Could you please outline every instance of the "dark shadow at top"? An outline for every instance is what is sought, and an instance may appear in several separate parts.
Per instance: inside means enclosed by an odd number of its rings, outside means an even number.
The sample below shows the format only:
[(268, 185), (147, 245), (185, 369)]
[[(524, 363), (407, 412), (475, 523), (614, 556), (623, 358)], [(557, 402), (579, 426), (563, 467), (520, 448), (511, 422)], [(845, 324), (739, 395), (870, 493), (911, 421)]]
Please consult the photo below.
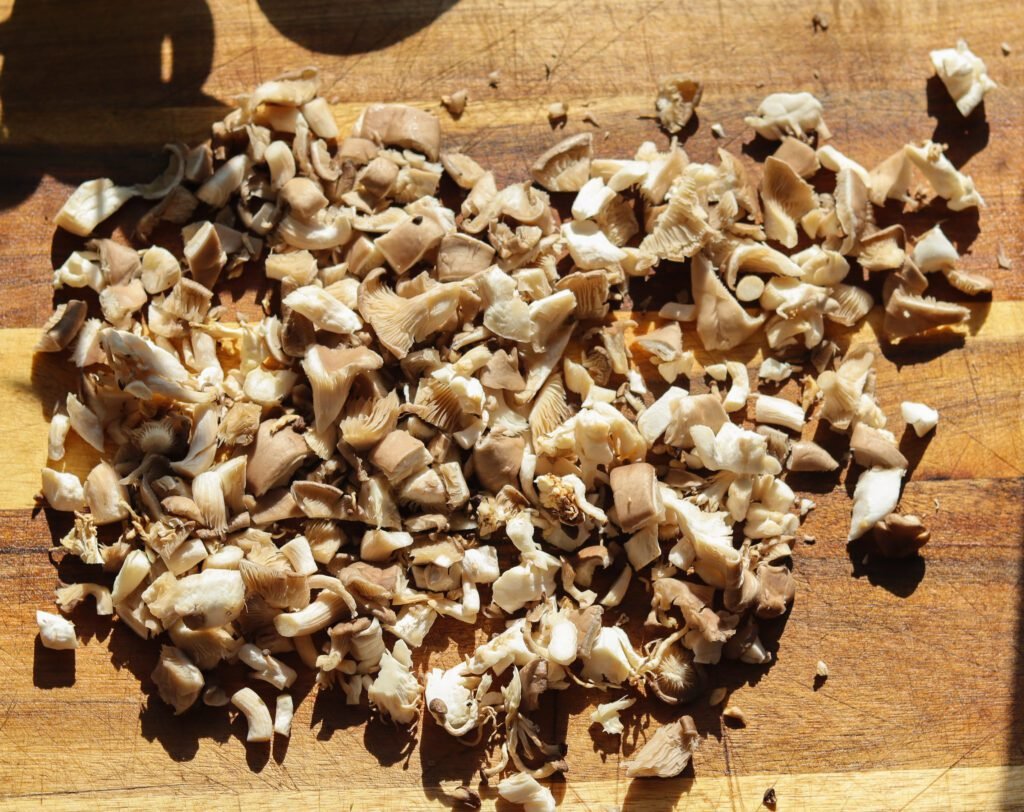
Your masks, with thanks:
[[(214, 40), (213, 20), (205, 0), (180, 0), (174, 3), (126, 3), (119, 0), (80, 0), (71, 6), (60, 0), (18, 0), (8, 20), (0, 24), (2, 131), (0, 151), (0, 207), (9, 207), (30, 196), (44, 172), (70, 182), (103, 174), (120, 178), (132, 165), (130, 150), (100, 144), (104, 128), (118, 131), (112, 141), (138, 143), (148, 154), (161, 144), (146, 144), (147, 139), (160, 138), (160, 143), (192, 133), (148, 133), (139, 111), (175, 108), (210, 108), (209, 122), (199, 123), (204, 127), (224, 114), (221, 104), (201, 91), (212, 67)], [(154, 153), (149, 171), (158, 170), (163, 158)]]
[(457, 0), (390, 0), (386, 2), (368, 2), (364, 0), (258, 0), (259, 7), (280, 33), (310, 51), (336, 55), (359, 54), (387, 47), (421, 30), (456, 4)]

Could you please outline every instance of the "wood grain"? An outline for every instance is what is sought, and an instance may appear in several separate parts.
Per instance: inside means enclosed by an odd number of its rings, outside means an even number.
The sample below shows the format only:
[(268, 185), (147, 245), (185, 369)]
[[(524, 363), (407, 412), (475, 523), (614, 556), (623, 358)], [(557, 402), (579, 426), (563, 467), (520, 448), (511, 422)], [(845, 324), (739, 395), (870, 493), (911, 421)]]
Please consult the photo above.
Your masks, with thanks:
[[(837, 147), (868, 166), (912, 138), (944, 140), (989, 202), (978, 218), (949, 219), (965, 265), (997, 280), (995, 302), (975, 305), (970, 335), (882, 349), (878, 394), (900, 436), (899, 400), (920, 399), (938, 407), (943, 418), (934, 437), (904, 446), (915, 467), (902, 504), (926, 518), (934, 538), (921, 562), (866, 566), (842, 544), (850, 507), (843, 481), (818, 486), (806, 531), (818, 539), (797, 551), (798, 599), (779, 636), (777, 663), (769, 669), (724, 667), (715, 674), (749, 718), (747, 728), (722, 727), (709, 707), (694, 708), (705, 742), (683, 780), (628, 782), (618, 761), (642, 742), (649, 724), (670, 718), (663, 708), (637, 708), (622, 742), (590, 732), (585, 709), (597, 696), (570, 690), (547, 707), (548, 732), (566, 735), (572, 773), (552, 790), (567, 809), (758, 808), (765, 788), (776, 787), (780, 809), (1008, 809), (1024, 807), (1024, 671), (1020, 651), (1020, 565), (1024, 528), (1024, 439), (1020, 382), (1024, 369), (1024, 194), (1024, 14), (1014, 2), (720, 3), (505, 0), (394, 0), (388, 4), (191, 0), (147, 12), (108, 0), (81, 0), (73, 18), (57, 0), (0, 0), (0, 123), (0, 427), (0, 582), (7, 586), (8, 617), (0, 628), (0, 803), (11, 808), (211, 808), (278, 804), (373, 809), (442, 808), (446, 791), (471, 778), (480, 756), (424, 723), (413, 740), (306, 684), (288, 747), (246, 748), (241, 724), (223, 712), (174, 718), (151, 695), (155, 648), (80, 611), (74, 618), (88, 640), (73, 658), (37, 647), (33, 611), (50, 607), (55, 580), (75, 573), (47, 555), (58, 522), (31, 510), (45, 443), (45, 414), (72, 374), (54, 358), (32, 359), (27, 352), (51, 307), (50, 270), (75, 244), (49, 224), (72, 184), (103, 173), (129, 183), (154, 173), (163, 141), (200, 138), (231, 96), (285, 69), (313, 62), (322, 68), (343, 128), (368, 101), (400, 100), (436, 109), (440, 95), (465, 86), (472, 100), (461, 121), (443, 118), (446, 136), (509, 180), (521, 178), (533, 157), (555, 138), (543, 114), (548, 103), (565, 100), (571, 110), (567, 132), (585, 130), (584, 109), (598, 119), (598, 154), (623, 155), (645, 138), (665, 143), (648, 116), (658, 75), (674, 70), (695, 70), (706, 83), (699, 130), (685, 142), (692, 158), (709, 160), (719, 145), (739, 152), (753, 140), (741, 120), (767, 91), (808, 89), (822, 97)], [(1002, 86), (965, 126), (929, 75), (926, 50), (948, 44), (964, 35)], [(466, 627), (442, 625), (418, 666), (450, 662), (471, 643)], [(818, 658), (827, 661), (832, 676), (816, 691), (812, 677)], [(74, 444), (68, 466), (87, 467), (90, 453)], [(811, 31), (815, 11), (829, 15), (828, 32)], [(728, 137), (719, 143), (707, 133), (711, 122), (722, 122)], [(869, 324), (843, 341), (876, 341)], [(997, 267), (1000, 246), (1017, 267)], [(1004, 40), (1016, 48), (1008, 58), (998, 50)]]

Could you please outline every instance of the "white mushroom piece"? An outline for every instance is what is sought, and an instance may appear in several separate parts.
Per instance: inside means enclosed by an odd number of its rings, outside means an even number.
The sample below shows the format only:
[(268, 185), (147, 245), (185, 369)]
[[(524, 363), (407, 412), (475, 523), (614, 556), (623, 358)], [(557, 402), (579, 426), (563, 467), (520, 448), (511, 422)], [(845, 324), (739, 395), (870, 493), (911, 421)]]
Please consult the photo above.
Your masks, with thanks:
[(769, 140), (780, 140), (785, 136), (792, 136), (807, 141), (811, 133), (816, 131), (821, 140), (827, 140), (831, 135), (822, 118), (823, 109), (821, 104), (811, 93), (801, 92), (799, 93), (777, 93), (767, 96), (758, 107), (756, 116), (745, 117), (745, 122), (763, 137)]
[(529, 773), (520, 772), (500, 780), (498, 787), (498, 793), (505, 800), (515, 804), (521, 805), (525, 812), (554, 812), (557, 806), (550, 790), (539, 782)]
[(163, 701), (174, 708), (175, 716), (183, 713), (195, 703), (204, 687), (204, 680), (201, 672), (180, 649), (165, 645), (161, 647), (159, 660), (151, 676)]
[(245, 716), (248, 725), (246, 741), (251, 743), (268, 742), (272, 739), (274, 732), (273, 724), (269, 710), (262, 698), (250, 688), (244, 687), (233, 694), (230, 699), (231, 703)]
[(36, 621), (39, 631), (40, 641), (45, 648), (56, 650), (74, 650), (78, 644), (73, 623), (60, 615), (37, 610), (36, 615)]
[(922, 437), (936, 427), (939, 419), (939, 412), (925, 404), (911, 401), (903, 401), (901, 405), (901, 414), (907, 425), (911, 426), (918, 437)]
[(588, 180), (592, 153), (592, 136), (589, 132), (565, 138), (553, 146), (539, 157), (531, 167), (531, 174), (535, 181), (545, 189), (555, 192), (578, 192)]
[(848, 540), (855, 540), (869, 531), (883, 518), (894, 510), (899, 499), (902, 479), (906, 472), (902, 469), (890, 469), (874, 467), (860, 474), (855, 488), (852, 520)]
[(700, 101), (703, 90), (703, 83), (684, 74), (674, 74), (660, 79), (658, 85), (658, 92), (655, 104), (656, 113), (661, 126), (671, 135), (677, 134), (687, 125)]
[(986, 94), (997, 87), (996, 83), (989, 78), (985, 64), (981, 59), (971, 52), (965, 40), (959, 39), (954, 48), (941, 49), (930, 52), (929, 56), (936, 74), (945, 86), (962, 116), (968, 117), (983, 100)]

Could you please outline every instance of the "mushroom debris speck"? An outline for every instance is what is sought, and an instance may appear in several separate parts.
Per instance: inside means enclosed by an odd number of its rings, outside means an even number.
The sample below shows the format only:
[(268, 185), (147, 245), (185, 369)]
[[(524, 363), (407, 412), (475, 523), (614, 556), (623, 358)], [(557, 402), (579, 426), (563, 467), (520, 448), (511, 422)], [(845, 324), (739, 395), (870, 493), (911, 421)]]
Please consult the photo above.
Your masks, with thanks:
[[(764, 665), (773, 661), (758, 627), (786, 612), (794, 596), (793, 543), (812, 503), (793, 492), (787, 472), (834, 472), (849, 459), (802, 437), (813, 420), (847, 441), (862, 472), (854, 489), (851, 540), (870, 532), (885, 556), (914, 555), (929, 539), (919, 519), (896, 512), (907, 464), (875, 393), (875, 352), (856, 342), (841, 356), (830, 331), (856, 326), (874, 304), (857, 267), (882, 277), (883, 330), (892, 341), (966, 321), (969, 309), (927, 295), (929, 274), (940, 272), (967, 294), (987, 287), (957, 270), (958, 253), (937, 227), (909, 246), (902, 227), (878, 228), (874, 209), (892, 198), (909, 204), (916, 171), (955, 212), (982, 204), (974, 185), (930, 142), (905, 145), (870, 171), (827, 144), (822, 105), (808, 93), (769, 95), (748, 123), (781, 146), (759, 168), (721, 149), (711, 163), (694, 162), (674, 139), (664, 149), (645, 141), (631, 156), (598, 156), (590, 132), (564, 137), (536, 158), (530, 180), (500, 186), (484, 160), (446, 149), (435, 115), (399, 104), (370, 104), (347, 137), (341, 136), (312, 69), (257, 86), (198, 147), (170, 146), (168, 169), (150, 184), (122, 186), (103, 178), (81, 184), (55, 218), (57, 225), (84, 239), (132, 198), (150, 201), (129, 245), (105, 237), (85, 240), (53, 274), (53, 287), (77, 289), (46, 323), (37, 351), (64, 354), (78, 371), (78, 389), (55, 408), (41, 497), (52, 509), (75, 514), (58, 548), (102, 569), (114, 582), (60, 585), (57, 606), (66, 613), (88, 597), (142, 638), (158, 638), (157, 692), (178, 714), (232, 704), (247, 718), (250, 742), (290, 735), (298, 668), (312, 672), (327, 701), (369, 705), (396, 725), (436, 724), (455, 738), (493, 745), (494, 761), (482, 772), (504, 797), (535, 809), (554, 808), (551, 793), (537, 781), (568, 769), (566, 743), (544, 740), (536, 716), (541, 696), (576, 684), (614, 692), (590, 717), (608, 733), (623, 732), (619, 714), (637, 698), (682, 705), (704, 694), (721, 659)], [(628, 765), (629, 775), (676, 775), (701, 739), (689, 716), (656, 731)], [(678, 275), (679, 296), (649, 328), (610, 310), (630, 301), (629, 282), (657, 273)], [(439, 617), (493, 631), (463, 660), (440, 662), (426, 654)], [(659, 111), (668, 130), (681, 129), (701, 97), (700, 83), (672, 76), (659, 86)], [(229, 279), (272, 287), (262, 319), (240, 318), (219, 294)], [(63, 467), (65, 440), (72, 431), (102, 456), (83, 479)], [(38, 613), (43, 645), (74, 649), (76, 631), (60, 615)], [(643, 639), (614, 609), (649, 602)], [(920, 432), (935, 425), (932, 411), (906, 402), (903, 417)], [(800, 380), (801, 397), (758, 393), (762, 381)], [(754, 339), (765, 348), (754, 373), (732, 353)], [(437, 196), (445, 172), (461, 192), (452, 209)], [(153, 237), (178, 228), (183, 249), (151, 244)], [(229, 695), (222, 687), (227, 667), (250, 683)], [(574, 195), (568, 215), (554, 208), (551, 191)]]

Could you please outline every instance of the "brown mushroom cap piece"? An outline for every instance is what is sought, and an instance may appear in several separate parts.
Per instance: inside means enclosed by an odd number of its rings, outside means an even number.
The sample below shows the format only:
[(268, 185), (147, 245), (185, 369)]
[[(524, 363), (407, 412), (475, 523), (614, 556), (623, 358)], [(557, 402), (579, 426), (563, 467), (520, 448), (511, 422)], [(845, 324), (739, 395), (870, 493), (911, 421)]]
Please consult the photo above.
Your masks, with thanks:
[(839, 466), (838, 462), (821, 446), (811, 441), (798, 441), (792, 444), (789, 457), (786, 462), (786, 469), (797, 472), (820, 471), (835, 471)]
[(441, 130), (439, 119), (432, 114), (405, 105), (395, 104), (373, 104), (366, 108), (357, 120), (354, 129), (354, 135), (383, 145), (407, 148), (423, 154), (431, 161), (436, 161), (440, 152)]
[(659, 484), (654, 466), (644, 462), (615, 467), (611, 472), (610, 479), (616, 513), (616, 520), (623, 532), (632, 533), (658, 516), (663, 510)]
[(506, 485), (517, 486), (525, 445), (524, 437), (512, 437), (490, 433), (478, 441), (474, 448), (472, 457), (474, 470), (480, 483), (492, 493), (497, 493)]
[(868, 468), (876, 466), (906, 470), (909, 466), (908, 462), (894, 441), (883, 431), (871, 427), (864, 423), (858, 422), (854, 428), (850, 440), (850, 447), (855, 460), (858, 464)]
[(432, 458), (422, 441), (414, 437), (408, 431), (396, 429), (392, 431), (374, 447), (368, 456), (368, 460), (382, 472), (391, 483), (396, 483), (416, 472), (422, 470), (431, 464)]
[(67, 347), (78, 333), (87, 315), (87, 306), (85, 302), (80, 300), (71, 300), (57, 306), (43, 328), (43, 333), (35, 347), (37, 352), (57, 352)]
[(480, 381), (485, 387), (513, 392), (521, 392), (525, 387), (525, 382), (519, 370), (517, 350), (513, 349), (510, 354), (503, 350), (496, 351), (487, 362), (480, 375)]
[(531, 175), (538, 184), (549, 191), (556, 192), (578, 192), (589, 178), (592, 153), (592, 133), (583, 133), (565, 138), (543, 153), (534, 163), (531, 168)]
[(755, 613), (757, 617), (766, 619), (777, 617), (784, 613), (795, 597), (795, 581), (789, 568), (785, 566), (764, 563), (758, 566), (756, 574), (760, 589), (757, 599)]
[(907, 558), (917, 554), (930, 541), (930, 533), (917, 515), (903, 515), (890, 513), (873, 527), (873, 535), (876, 547), (884, 558), (897, 559)]
[(261, 497), (271, 489), (286, 482), (293, 472), (297, 470), (312, 453), (302, 435), (294, 427), (293, 422), (280, 427), (276, 420), (266, 420), (260, 424), (253, 447), (250, 451), (246, 471), (246, 482), (248, 487), (256, 497)]

